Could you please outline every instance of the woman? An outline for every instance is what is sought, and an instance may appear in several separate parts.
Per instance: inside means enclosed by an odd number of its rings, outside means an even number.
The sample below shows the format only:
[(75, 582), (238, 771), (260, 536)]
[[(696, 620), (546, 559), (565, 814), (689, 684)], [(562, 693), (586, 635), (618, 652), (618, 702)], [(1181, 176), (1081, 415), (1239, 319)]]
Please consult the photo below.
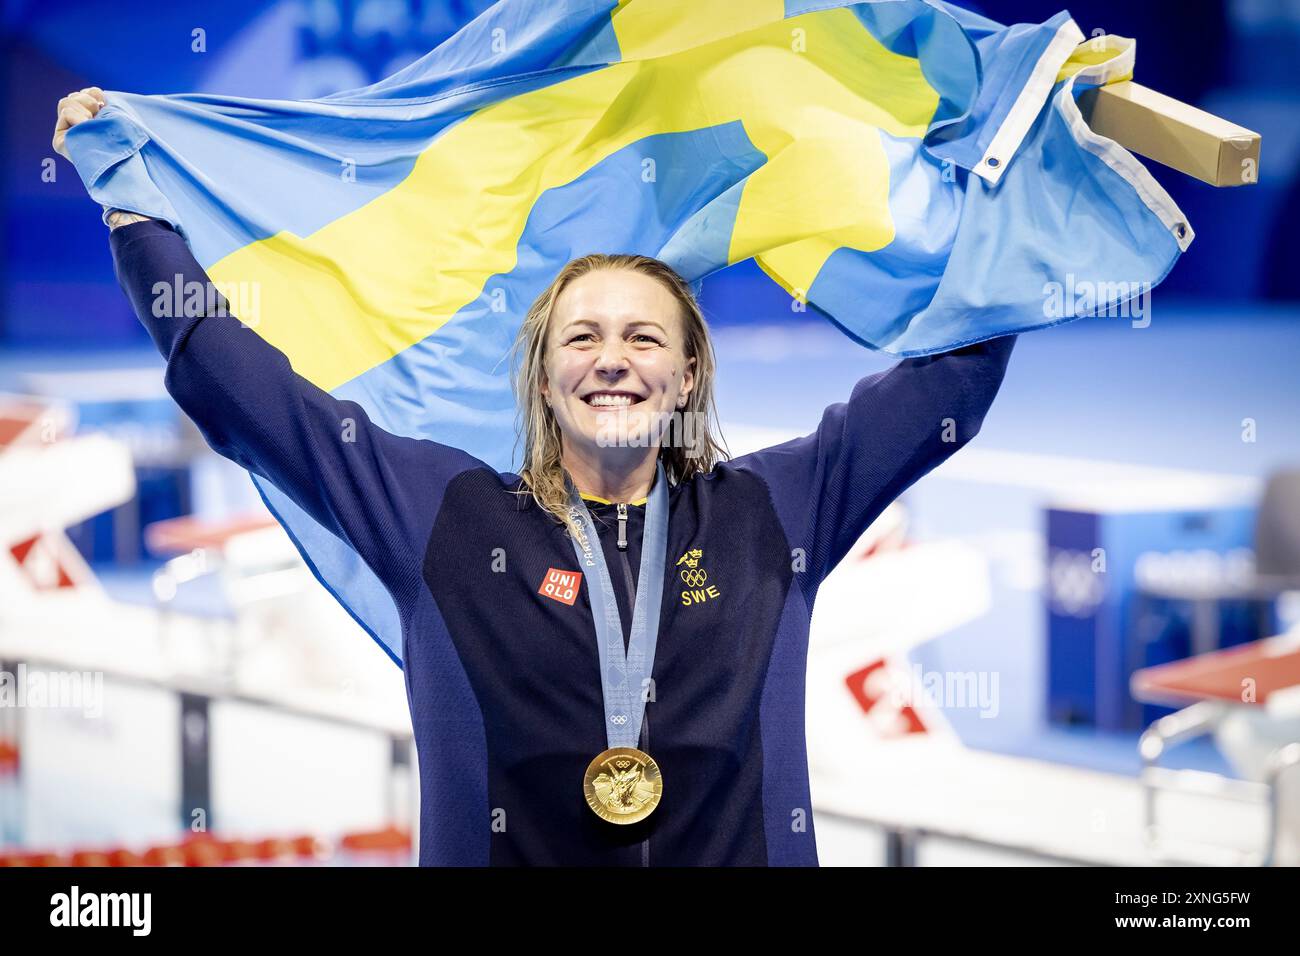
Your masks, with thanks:
[[(456, 448), (386, 433), (355, 403), (337, 400), (297, 375), (284, 355), (227, 313), (158, 319), (151, 308), (154, 282), (209, 281), (182, 238), (165, 223), (111, 210), (107, 215), (117, 277), (167, 362), (165, 385), (217, 452), (269, 479), (362, 555), (390, 591), (402, 615), (406, 682), (421, 771), (421, 862), (425, 864), (816, 865), (804, 732), (805, 663), (810, 615), (820, 583), (892, 499), (975, 436), (1003, 377), (1014, 336), (907, 361), (858, 382), (847, 403), (827, 408), (815, 433), (726, 462), (712, 436), (713, 354), (707, 327), (687, 285), (664, 263), (637, 256), (589, 256), (568, 264), (533, 305), (521, 328), (516, 386), (525, 448), (521, 474), (503, 474)], [(93, 87), (61, 100), (55, 148), (68, 128), (96, 115), (104, 96)]]

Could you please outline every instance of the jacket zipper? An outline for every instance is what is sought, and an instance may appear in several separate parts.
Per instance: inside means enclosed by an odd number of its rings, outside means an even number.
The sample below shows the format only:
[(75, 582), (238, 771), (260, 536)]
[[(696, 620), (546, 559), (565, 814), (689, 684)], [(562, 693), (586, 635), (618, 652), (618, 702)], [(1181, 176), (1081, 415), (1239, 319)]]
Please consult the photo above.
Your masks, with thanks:
[[(628, 545), (626, 533), (628, 516), (627, 505), (623, 503), (617, 503), (618, 531), (617, 546), (619, 551), (624, 574), (624, 579), (629, 597), (628, 606), (634, 611), (635, 607), (636, 593), (629, 561), (627, 554)], [(643, 751), (648, 752), (649, 742), (648, 705), (643, 711), (642, 725)], [(641, 865), (649, 868), (649, 841), (648, 837), (642, 842), (641, 853)]]

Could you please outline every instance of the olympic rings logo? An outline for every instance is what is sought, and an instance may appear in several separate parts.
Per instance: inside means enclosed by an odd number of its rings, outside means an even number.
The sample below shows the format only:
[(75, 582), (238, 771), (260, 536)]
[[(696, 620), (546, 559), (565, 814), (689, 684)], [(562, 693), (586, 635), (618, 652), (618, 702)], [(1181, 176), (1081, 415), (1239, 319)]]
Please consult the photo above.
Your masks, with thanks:
[(629, 717), (625, 714), (618, 714), (611, 716), (611, 723), (617, 726), (621, 726), (627, 723)]
[(1061, 615), (1085, 619), (1095, 613), (1105, 596), (1104, 576), (1093, 568), (1091, 556), (1085, 552), (1063, 549), (1054, 549), (1050, 557), (1047, 580), (1052, 610)]
[(683, 569), (680, 573), (681, 578), (687, 586), (697, 588), (703, 586), (707, 578), (707, 572), (701, 568), (699, 569)]

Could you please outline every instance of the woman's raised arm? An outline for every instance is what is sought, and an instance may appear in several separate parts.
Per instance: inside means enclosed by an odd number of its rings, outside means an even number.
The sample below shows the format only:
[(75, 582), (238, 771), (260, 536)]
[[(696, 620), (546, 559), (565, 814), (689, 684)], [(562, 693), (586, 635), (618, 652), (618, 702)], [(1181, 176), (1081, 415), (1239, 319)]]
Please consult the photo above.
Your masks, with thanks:
[[(296, 373), (285, 355), (231, 313), (219, 294), (207, 295), (210, 279), (194, 258), (185, 240), (165, 222), (149, 219), (113, 228), (110, 239), (118, 280), (167, 363), (164, 385), (215, 451), (272, 482), (326, 528), (351, 545), (391, 590), (396, 582), (410, 582), (418, 571), (444, 488), (454, 476), (470, 468), (487, 466), (471, 455), (440, 443), (397, 436), (374, 424), (359, 403), (337, 399)], [(176, 287), (204, 289), (204, 295), (183, 300), (203, 303), (193, 314), (174, 316), (175, 308), (156, 308), (162, 300), (174, 305)]]
[(1013, 334), (938, 354), (902, 360), (888, 370), (867, 376), (856, 383), (848, 402), (828, 406), (815, 433), (739, 457), (731, 463), (765, 479), (793, 547), (804, 548), (806, 593), (810, 595), (884, 509), (911, 485), (975, 437), (1002, 382), (1016, 338)]
[[(165, 387), (215, 451), (270, 481), (324, 527), (351, 546), (394, 594), (417, 581), (425, 547), (448, 481), (467, 469), (487, 466), (466, 452), (435, 442), (397, 436), (374, 424), (360, 404), (335, 398), (295, 372), (287, 356), (234, 316), (183, 238), (165, 222), (121, 212), (109, 214), (110, 240), (117, 279), (166, 362)], [(91, 87), (60, 100), (53, 145), (63, 156), (65, 131), (94, 117), (106, 101), (101, 90)], [(175, 295), (178, 288), (202, 290), (202, 296)], [(176, 315), (178, 298), (185, 304)]]

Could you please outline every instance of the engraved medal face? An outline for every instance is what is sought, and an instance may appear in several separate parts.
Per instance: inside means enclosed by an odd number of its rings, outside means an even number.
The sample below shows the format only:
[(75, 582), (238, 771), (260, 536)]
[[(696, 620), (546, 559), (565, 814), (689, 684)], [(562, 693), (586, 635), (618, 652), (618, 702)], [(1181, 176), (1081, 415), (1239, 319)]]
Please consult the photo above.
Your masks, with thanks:
[(584, 776), (584, 794), (591, 809), (604, 820), (617, 824), (632, 824), (648, 817), (658, 804), (662, 794), (662, 779), (658, 765), (649, 755), (635, 748), (619, 747), (606, 750), (592, 760)]

